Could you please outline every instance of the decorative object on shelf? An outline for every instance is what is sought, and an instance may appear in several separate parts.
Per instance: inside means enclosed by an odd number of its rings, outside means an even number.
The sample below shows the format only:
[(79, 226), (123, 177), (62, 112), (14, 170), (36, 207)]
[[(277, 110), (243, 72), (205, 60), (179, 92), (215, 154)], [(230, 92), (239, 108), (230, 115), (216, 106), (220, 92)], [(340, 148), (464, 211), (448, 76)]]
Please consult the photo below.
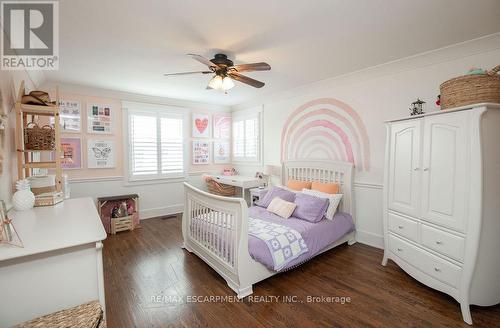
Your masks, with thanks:
[(440, 107), (441, 101), (441, 95), (439, 95), (438, 94), (437, 99), (435, 103), (438, 107)]
[(18, 211), (22, 211), (30, 209), (34, 207), (35, 203), (35, 197), (34, 193), (30, 190), (30, 183), (28, 179), (23, 179), (16, 182), (16, 191), (13, 196), (12, 200), (14, 209)]
[(192, 137), (195, 138), (206, 138), (210, 137), (210, 115), (206, 114), (202, 114), (194, 113), (192, 115)]
[(53, 175), (48, 175), (44, 176), (33, 176), (28, 178), (28, 179), (30, 183), (31, 190), (35, 196), (47, 193), (56, 191), (56, 187), (55, 176)]
[(36, 123), (31, 122), (26, 125), (26, 127), (24, 130), (24, 144), (26, 150), (53, 150), (55, 147), (55, 130), (49, 125), (45, 125), (41, 127)]
[(209, 164), (210, 160), (210, 142), (197, 140), (192, 142), (192, 164), (197, 165)]
[(48, 93), (44, 91), (32, 91), (28, 94), (23, 94), (21, 99), (21, 103), (24, 104), (42, 106), (53, 106), (57, 103), (56, 102), (52, 102)]
[(64, 195), (62, 191), (53, 191), (55, 192), (51, 192), (40, 194), (36, 196), (35, 197), (35, 207), (51, 206), (61, 202), (64, 200)]
[(255, 174), (255, 178), (256, 178), (260, 179), (265, 180), (265, 185), (263, 187), (267, 186), (269, 182), (269, 176), (264, 173), (265, 172), (256, 172)]
[(11, 220), (8, 215), (4, 200), (0, 200), (0, 244), (3, 243), (20, 247), (23, 247), (23, 244)]
[(235, 168), (224, 168), (222, 174), (225, 176), (232, 176), (237, 175), (237, 172)]
[(30, 182), (31, 190), (35, 196), (35, 207), (44, 206), (49, 206), (54, 205), (60, 202), (64, 199), (62, 191), (57, 191), (56, 186), (56, 179), (55, 175), (46, 175), (44, 176), (32, 176), (28, 178), (29, 182)]
[(69, 199), (71, 194), (70, 186), (68, 176), (67, 174), (64, 174), (62, 178), (63, 182), (62, 192), (63, 192), (64, 199)]
[(213, 146), (214, 150), (214, 163), (217, 164), (229, 163), (230, 159), (229, 153), (230, 145), (229, 141), (214, 141)]
[(113, 121), (112, 110), (111, 106), (107, 105), (89, 104), (87, 110), (87, 132), (97, 134), (113, 134)]
[(491, 70), (487, 71), (475, 68), (471, 69), (467, 75), (454, 78), (445, 82), (440, 85), (441, 99), (441, 109), (445, 109), (479, 103), (500, 103), (500, 75), (498, 74), (500, 71), (500, 64)]
[[(40, 104), (38, 105), (23, 103), (23, 97), (25, 93), (24, 81), (22, 81), (19, 89), (17, 101), (15, 105), (16, 122), (15, 131), (15, 137), (17, 156), (17, 165), (18, 179), (21, 180), (33, 175), (33, 169), (55, 169), (56, 191), (59, 192), (62, 190), (62, 175), (60, 151), (60, 135), (59, 112), (59, 107), (55, 105)], [(41, 116), (49, 117), (53, 117), (54, 126), (50, 129), (46, 127), (39, 128), (29, 128), (30, 122), (38, 123)], [(52, 152), (53, 161), (34, 161), (34, 152), (39, 152), (40, 150)], [(35, 96), (44, 98), (46, 93), (44, 92), (34, 92)], [(58, 103), (59, 97), (58, 89), (56, 86), (56, 104)]]
[(136, 194), (131, 194), (129, 195), (123, 195), (98, 198), (98, 211), (104, 227), (107, 233), (115, 234), (118, 232), (128, 230), (133, 230), (139, 226), (139, 196)]
[(213, 135), (215, 139), (230, 139), (231, 135), (231, 116), (230, 116), (226, 114), (214, 114), (213, 119)]
[(409, 108), (411, 116), (424, 114), (424, 104), (427, 103), (423, 101), (418, 98), (417, 99), (417, 100), (411, 104), (411, 107)]
[(91, 139), (87, 141), (87, 167), (92, 169), (97, 168), (115, 168), (115, 148), (113, 140), (95, 140)]

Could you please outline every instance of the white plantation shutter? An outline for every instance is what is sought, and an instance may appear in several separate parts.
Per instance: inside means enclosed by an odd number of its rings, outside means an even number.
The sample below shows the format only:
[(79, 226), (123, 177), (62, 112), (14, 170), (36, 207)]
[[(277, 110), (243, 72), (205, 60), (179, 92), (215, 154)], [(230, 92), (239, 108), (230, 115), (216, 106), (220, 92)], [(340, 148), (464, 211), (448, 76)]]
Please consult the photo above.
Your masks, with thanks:
[(236, 161), (259, 161), (260, 147), (260, 114), (254, 114), (234, 118), (233, 119), (233, 159)]
[(184, 166), (183, 143), (183, 119), (175, 118), (160, 117), (160, 126), (161, 136), (160, 140), (161, 148), (161, 174), (182, 174)]
[(245, 155), (245, 133), (244, 122), (243, 120), (241, 121), (237, 121), (233, 123), (233, 157), (244, 157)]
[(129, 180), (157, 179), (183, 177), (185, 173), (184, 127), (185, 119), (183, 115), (160, 110), (151, 110), (129, 109), (128, 113), (129, 153)]
[(130, 157), (131, 159), (130, 172), (132, 176), (149, 175), (158, 174), (157, 128), (156, 130), (157, 121), (156, 117), (143, 114), (131, 114), (130, 117)]

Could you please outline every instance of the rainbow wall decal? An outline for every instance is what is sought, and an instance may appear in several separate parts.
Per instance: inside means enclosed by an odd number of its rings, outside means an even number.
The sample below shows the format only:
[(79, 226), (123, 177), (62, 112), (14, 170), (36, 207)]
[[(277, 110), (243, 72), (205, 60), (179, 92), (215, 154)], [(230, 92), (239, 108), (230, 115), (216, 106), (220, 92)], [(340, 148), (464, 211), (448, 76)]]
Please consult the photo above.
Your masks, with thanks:
[(370, 171), (370, 145), (365, 125), (357, 112), (345, 103), (332, 98), (319, 98), (306, 103), (295, 110), (288, 118), (283, 128), (281, 140), (281, 160), (298, 159), (329, 159), (354, 163), (358, 171)]

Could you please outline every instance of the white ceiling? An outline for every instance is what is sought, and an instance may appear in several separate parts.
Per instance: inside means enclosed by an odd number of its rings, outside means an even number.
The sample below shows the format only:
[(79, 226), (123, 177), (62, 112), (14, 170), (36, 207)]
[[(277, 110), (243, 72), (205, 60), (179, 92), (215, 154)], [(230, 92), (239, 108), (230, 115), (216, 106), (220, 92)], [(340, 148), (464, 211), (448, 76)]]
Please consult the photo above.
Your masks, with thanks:
[[(46, 73), (47, 80), (85, 85), (142, 94), (176, 98), (222, 105), (233, 105), (248, 101), (264, 94), (285, 90), (309, 83), (500, 31), (500, 0), (494, 0), (349, 0), (318, 0), (314, 1), (294, 0), (225, 0), (213, 1), (191, 0), (146, 1), (128, 0), (60, 0), (60, 70)], [(205, 88), (210, 77), (206, 75), (164, 77), (163, 73), (204, 69), (203, 65), (187, 57), (186, 53), (198, 53), (211, 59), (216, 52), (226, 53), (237, 63), (267, 62), (273, 67), (270, 72), (247, 73), (251, 77), (267, 83), (261, 90), (238, 83), (227, 95)]]

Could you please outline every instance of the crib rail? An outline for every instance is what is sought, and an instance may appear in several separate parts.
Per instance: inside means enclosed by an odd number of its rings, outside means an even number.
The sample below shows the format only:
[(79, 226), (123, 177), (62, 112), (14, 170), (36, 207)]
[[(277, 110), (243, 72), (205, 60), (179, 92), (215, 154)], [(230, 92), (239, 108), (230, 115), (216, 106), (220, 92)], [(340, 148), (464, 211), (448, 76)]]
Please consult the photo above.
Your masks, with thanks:
[(216, 269), (220, 274), (236, 280), (238, 279), (239, 260), (248, 258), (248, 240), (247, 209), (245, 201), (240, 198), (233, 198), (220, 196), (207, 193), (184, 182), (185, 190), (185, 207), (183, 215), (183, 227), (184, 247), (190, 251), (195, 253), (206, 262)]

